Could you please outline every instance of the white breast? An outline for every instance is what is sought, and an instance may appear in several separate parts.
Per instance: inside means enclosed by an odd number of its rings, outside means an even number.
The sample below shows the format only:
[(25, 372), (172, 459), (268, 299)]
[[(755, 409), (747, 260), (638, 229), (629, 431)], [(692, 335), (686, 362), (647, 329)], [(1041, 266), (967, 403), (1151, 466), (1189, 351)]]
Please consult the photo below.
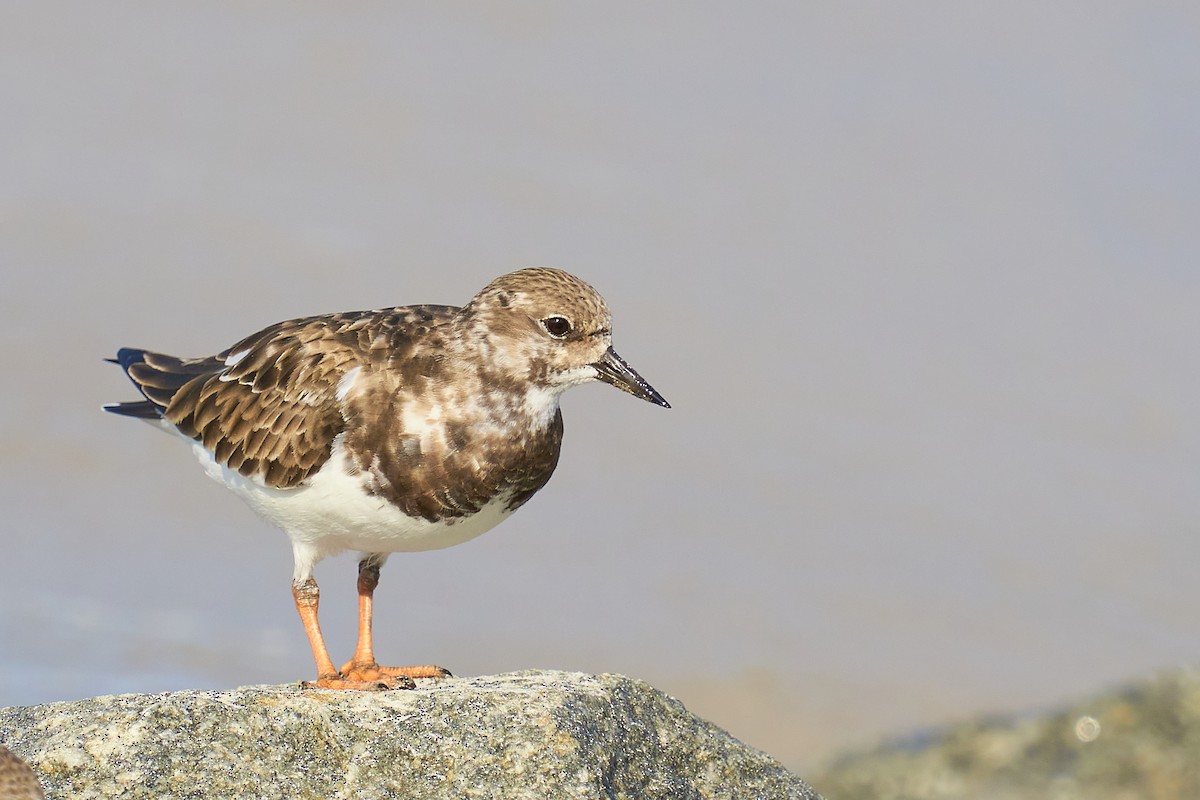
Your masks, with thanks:
[(499, 496), (474, 515), (435, 522), (409, 516), (384, 499), (368, 494), (361, 476), (348, 474), (340, 435), (335, 441), (331, 457), (303, 486), (286, 489), (268, 487), (258, 479), (248, 478), (216, 462), (211, 453), (199, 443), (189, 440), (207, 474), (240, 496), (261, 516), (284, 529), (292, 540), (295, 559), (295, 580), (302, 581), (309, 577), (315, 564), (326, 556), (346, 550), (374, 553), (413, 552), (445, 548), (470, 540), (489, 530), (509, 516), (508, 496)]

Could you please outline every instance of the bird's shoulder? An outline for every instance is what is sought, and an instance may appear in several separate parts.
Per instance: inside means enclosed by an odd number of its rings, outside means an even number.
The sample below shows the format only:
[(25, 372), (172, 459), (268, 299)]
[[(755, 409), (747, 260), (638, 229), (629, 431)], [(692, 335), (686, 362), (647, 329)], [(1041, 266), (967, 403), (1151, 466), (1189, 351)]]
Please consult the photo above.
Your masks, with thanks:
[(222, 380), (250, 384), (260, 391), (269, 388), (290, 392), (341, 377), (354, 366), (395, 362), (428, 346), (437, 350), (437, 341), (452, 324), (459, 309), (449, 306), (420, 305), (389, 308), (370, 311), (344, 312), (297, 318), (271, 325), (243, 339), (214, 357), (224, 364)]

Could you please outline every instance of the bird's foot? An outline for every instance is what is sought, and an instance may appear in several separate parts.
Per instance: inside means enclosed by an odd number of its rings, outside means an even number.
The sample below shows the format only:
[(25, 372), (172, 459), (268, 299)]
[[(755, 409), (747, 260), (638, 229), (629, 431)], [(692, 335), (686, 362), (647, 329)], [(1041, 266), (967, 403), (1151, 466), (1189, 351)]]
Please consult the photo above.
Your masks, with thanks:
[(352, 661), (345, 664), (341, 670), (342, 678), (359, 681), (373, 681), (393, 679), (434, 678), (442, 678), (451, 677), (451, 673), (443, 667), (434, 665), (404, 666), (398, 667), (382, 666), (373, 662), (360, 662)]
[(324, 689), (362, 691), (382, 691), (415, 688), (415, 682), (411, 677), (403, 676), (392, 676), (380, 675), (369, 678), (353, 675), (334, 674), (321, 676), (315, 681), (301, 681), (301, 689)]

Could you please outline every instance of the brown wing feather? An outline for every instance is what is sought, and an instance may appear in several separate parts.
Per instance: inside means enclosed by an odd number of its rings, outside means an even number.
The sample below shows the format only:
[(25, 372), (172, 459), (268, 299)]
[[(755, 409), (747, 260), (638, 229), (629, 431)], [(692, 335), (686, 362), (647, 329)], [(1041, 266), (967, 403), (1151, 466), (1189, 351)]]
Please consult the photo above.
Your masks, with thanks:
[[(256, 476), (272, 487), (285, 488), (297, 486), (317, 471), (329, 459), (334, 438), (345, 429), (346, 421), (337, 393), (339, 381), (352, 368), (388, 360), (427, 322), (446, 319), (457, 309), (441, 306), (415, 306), (368, 312), (352, 312), (295, 319), (275, 324), (246, 338), (216, 356), (207, 359), (185, 360), (147, 353), (136, 377), (131, 366), (130, 375), (150, 400), (165, 408), (163, 416), (186, 435), (202, 442), (220, 462), (246, 476)], [(231, 356), (239, 356), (232, 364), (226, 364)]]
[[(347, 314), (285, 321), (254, 334), (215, 357), (204, 361), (204, 370), (185, 361), (170, 365), (163, 359), (152, 365), (172, 377), (159, 376), (140, 384), (150, 397), (147, 384), (164, 384), (163, 394), (173, 389), (163, 415), (184, 434), (200, 441), (214, 454), (217, 461), (248, 477), (257, 476), (269, 485), (282, 489), (298, 485), (318, 470), (330, 456), (333, 441), (346, 425), (336, 397), (338, 381), (362, 359), (339, 329)], [(225, 363), (231, 354), (244, 354), (231, 365)]]
[[(479, 426), (448, 423), (437, 429), (406, 430), (406, 415), (397, 404), (415, 396), (447, 409), (465, 403), (463, 392), (480, 397), (499, 387), (483, 384), (480, 374), (447, 375), (447, 344), (439, 329), (453, 320), (458, 309), (444, 306), (413, 306), (373, 312), (341, 314), (290, 320), (260, 331), (212, 358), (185, 360), (138, 351), (127, 371), (144, 393), (182, 433), (203, 443), (223, 465), (280, 489), (300, 485), (329, 459), (334, 438), (344, 432), (349, 468), (364, 477), (364, 488), (413, 516), (432, 520), (466, 516), (479, 510), (500, 491), (511, 492), (510, 508), (518, 507), (547, 481), (557, 460), (562, 433), (561, 415), (547, 430), (530, 432), (517, 443), (502, 422), (508, 412), (501, 401), (519, 394), (501, 391), (490, 398), (498, 424)], [(362, 369), (352, 391), (339, 401), (338, 384), (354, 366)]]

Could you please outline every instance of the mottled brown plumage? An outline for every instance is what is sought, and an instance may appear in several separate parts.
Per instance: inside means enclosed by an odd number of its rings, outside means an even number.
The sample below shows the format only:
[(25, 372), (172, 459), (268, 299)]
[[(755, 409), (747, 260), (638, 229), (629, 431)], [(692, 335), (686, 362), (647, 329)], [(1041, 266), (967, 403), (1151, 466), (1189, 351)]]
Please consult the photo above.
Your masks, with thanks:
[[(182, 359), (141, 350), (121, 349), (117, 359), (146, 400), (106, 407), (113, 412), (149, 419), (194, 441), (196, 452), (210, 473), (290, 533), (296, 558), (294, 592), (323, 676), (329, 668), (319, 640), (312, 566), (324, 556), (345, 548), (360, 550), (376, 570), (391, 552), (451, 546), (490, 529), (545, 485), (557, 465), (563, 430), (558, 398), (570, 386), (598, 379), (662, 406), (667, 403), (611, 350), (611, 316), (602, 298), (588, 284), (560, 270), (534, 267), (497, 278), (463, 307), (422, 305), (300, 318), (267, 327), (211, 358)], [(360, 595), (370, 596), (375, 584), (360, 577)]]
[(0, 745), (0, 800), (41, 800), (45, 796), (36, 775), (26, 762), (6, 747)]

